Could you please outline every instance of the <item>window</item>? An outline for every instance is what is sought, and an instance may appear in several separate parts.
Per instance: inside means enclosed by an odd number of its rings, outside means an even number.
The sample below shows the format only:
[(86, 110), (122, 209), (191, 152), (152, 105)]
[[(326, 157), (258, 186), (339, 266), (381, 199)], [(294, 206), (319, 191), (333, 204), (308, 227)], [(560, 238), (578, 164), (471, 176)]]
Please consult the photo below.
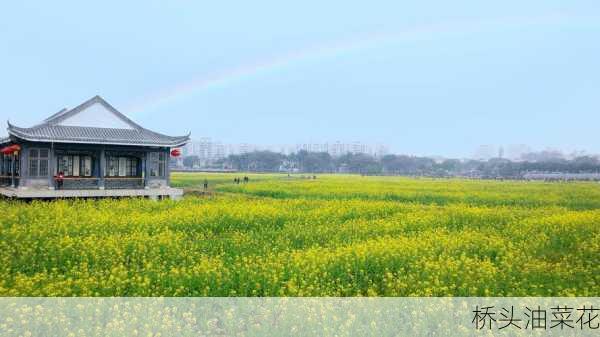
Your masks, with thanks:
[(81, 175), (86, 176), (91, 176), (92, 174), (92, 158), (89, 156), (84, 156), (81, 158), (80, 165), (80, 171)]
[(157, 177), (158, 175), (158, 153), (154, 152), (150, 152), (152, 153), (148, 153), (148, 158), (149, 172), (151, 177)]
[(0, 154), (0, 155), (2, 159), (0, 163), (1, 164), (0, 171), (2, 172), (0, 175), (2, 175), (6, 177), (10, 177), (12, 175), (13, 167), (15, 172), (14, 171), (15, 176), (19, 176), (20, 170), (20, 156), (15, 156), (11, 154), (10, 155), (6, 155)]
[(39, 166), (39, 175), (42, 176), (47, 176), (49, 173), (49, 150), (47, 149), (40, 149), (39, 153), (40, 157)]
[(113, 176), (113, 177), (118, 175), (118, 157), (108, 157), (107, 162), (107, 175), (109, 176)]
[(80, 172), (79, 167), (80, 165), (79, 156), (73, 156), (73, 164), (72, 175), (75, 176), (80, 176)]
[(159, 155), (159, 175), (160, 177), (164, 177), (166, 172), (166, 156), (164, 152), (160, 152)]
[(58, 172), (62, 172), (64, 176), (69, 177), (92, 177), (92, 160), (91, 156), (81, 155), (59, 155), (58, 158)]
[(136, 158), (127, 158), (126, 163), (126, 168), (125, 168), (127, 176), (129, 176), (133, 177), (137, 176), (137, 171), (138, 159)]
[(127, 160), (128, 158), (123, 157), (119, 157), (118, 159), (119, 171), (118, 169), (119, 174), (117, 174), (121, 177), (125, 177), (126, 175), (126, 166)]
[(39, 169), (38, 171), (39, 163), (39, 150), (35, 149), (31, 149), (29, 152), (30, 156), (29, 163), (29, 175), (32, 176), (39, 176)]
[(139, 159), (134, 157), (107, 157), (107, 176), (112, 177), (138, 177), (138, 169)]
[(59, 156), (58, 157), (58, 173), (62, 173), (65, 176), (73, 176), (73, 156), (63, 155)]
[(166, 154), (163, 152), (153, 152), (149, 154), (149, 160), (150, 176), (155, 177), (164, 177), (166, 174)]
[(48, 175), (49, 159), (48, 161), (49, 153), (49, 149), (30, 149), (29, 154), (29, 176), (34, 177), (43, 177)]

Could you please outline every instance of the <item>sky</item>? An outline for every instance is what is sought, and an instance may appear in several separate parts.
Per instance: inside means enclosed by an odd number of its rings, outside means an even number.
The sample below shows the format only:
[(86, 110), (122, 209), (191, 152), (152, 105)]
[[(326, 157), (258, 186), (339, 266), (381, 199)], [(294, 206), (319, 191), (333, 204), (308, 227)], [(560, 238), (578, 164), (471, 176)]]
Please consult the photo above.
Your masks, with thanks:
[(458, 157), (470, 156), (479, 144), (526, 144), (535, 149), (552, 148), (600, 153), (600, 2), (596, 0), (466, 1), (295, 1), (114, 1), (92, 2), (7, 1), (0, 7), (0, 119), (27, 128), (66, 106), (71, 108), (98, 94), (118, 109), (147, 128), (174, 136), (192, 132), (192, 138), (208, 137), (227, 143), (278, 144), (345, 142), (385, 143), (396, 153)]

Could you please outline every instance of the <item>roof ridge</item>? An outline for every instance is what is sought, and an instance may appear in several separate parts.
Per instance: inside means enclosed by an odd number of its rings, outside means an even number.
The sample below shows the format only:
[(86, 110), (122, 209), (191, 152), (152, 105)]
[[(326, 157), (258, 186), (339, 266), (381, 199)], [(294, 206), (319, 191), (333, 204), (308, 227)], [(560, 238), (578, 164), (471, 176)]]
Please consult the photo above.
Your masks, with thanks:
[(47, 123), (54, 119), (59, 117), (61, 115), (69, 111), (67, 108), (64, 108), (54, 114), (50, 116), (43, 121), (45, 123)]

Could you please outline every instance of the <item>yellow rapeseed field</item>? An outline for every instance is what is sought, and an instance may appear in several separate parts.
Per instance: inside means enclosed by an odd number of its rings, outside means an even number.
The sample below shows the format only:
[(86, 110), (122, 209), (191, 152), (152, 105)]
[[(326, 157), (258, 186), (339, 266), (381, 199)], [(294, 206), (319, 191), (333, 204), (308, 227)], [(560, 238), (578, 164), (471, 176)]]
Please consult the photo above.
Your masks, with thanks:
[[(235, 185), (233, 179), (244, 174), (174, 174), (174, 184), (189, 189), (190, 193), (181, 201), (154, 201), (137, 199), (40, 202), (0, 201), (0, 296), (600, 296), (600, 184), (416, 179), (403, 178), (320, 175), (313, 179), (299, 175), (249, 175), (250, 183)], [(200, 195), (204, 178), (209, 180), (210, 195)]]

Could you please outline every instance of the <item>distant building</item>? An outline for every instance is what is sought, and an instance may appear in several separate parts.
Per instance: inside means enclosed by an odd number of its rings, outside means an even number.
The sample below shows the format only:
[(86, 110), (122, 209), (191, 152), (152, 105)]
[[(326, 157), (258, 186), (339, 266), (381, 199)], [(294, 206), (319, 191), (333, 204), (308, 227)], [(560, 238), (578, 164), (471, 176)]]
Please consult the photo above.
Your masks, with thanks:
[(487, 161), (488, 160), (497, 157), (499, 151), (497, 147), (493, 145), (480, 145), (476, 150), (473, 157), (477, 160)]
[(387, 146), (380, 144), (374, 146), (362, 143), (361, 142), (345, 143), (338, 141), (334, 143), (316, 143), (296, 144), (296, 152), (302, 150), (309, 152), (325, 152), (330, 154), (331, 156), (336, 157), (342, 156), (348, 154), (365, 154), (378, 157), (388, 154), (389, 150)]
[(388, 145), (378, 144), (375, 148), (374, 156), (379, 158), (389, 154), (390, 153)]
[(531, 148), (528, 146), (524, 144), (512, 144), (507, 146), (505, 153), (505, 157), (513, 161), (521, 161), (526, 154), (532, 152)]
[(64, 109), (46, 119), (39, 124), (29, 128), (23, 128), (8, 124), (8, 137), (0, 140), (0, 194), (8, 197), (25, 198), (104, 197), (130, 196), (163, 197), (179, 197), (184, 192), (170, 187), (169, 163), (171, 159), (171, 149), (179, 147), (188, 142), (189, 136), (172, 137), (148, 130), (135, 123), (118, 111), (98, 95), (70, 110)]
[(370, 145), (359, 142), (347, 143), (338, 142), (332, 143), (305, 143), (293, 145), (256, 145), (247, 143), (233, 144), (225, 144), (213, 141), (209, 138), (200, 138), (199, 140), (191, 141), (186, 145), (183, 151), (184, 156), (197, 156), (199, 159), (199, 165), (204, 167), (209, 166), (219, 160), (227, 157), (230, 155), (241, 155), (256, 151), (268, 151), (281, 153), (287, 155), (301, 151), (314, 152), (323, 152), (328, 153), (335, 158), (347, 154), (366, 154), (378, 157), (382, 157), (389, 153), (389, 149), (385, 144)]
[(191, 141), (184, 147), (183, 152), (184, 156), (194, 156), (198, 157), (199, 161), (197, 164), (201, 166), (209, 166), (214, 163), (228, 156), (226, 146), (219, 142), (213, 142), (209, 137), (205, 137), (195, 141)]

